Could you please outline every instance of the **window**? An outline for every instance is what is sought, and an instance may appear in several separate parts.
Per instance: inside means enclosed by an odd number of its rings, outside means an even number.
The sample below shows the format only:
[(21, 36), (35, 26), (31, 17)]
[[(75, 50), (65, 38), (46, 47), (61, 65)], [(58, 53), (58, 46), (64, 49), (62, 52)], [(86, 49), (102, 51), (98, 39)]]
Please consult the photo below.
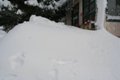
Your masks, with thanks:
[(120, 0), (116, 0), (116, 5), (119, 5), (120, 7)]
[(96, 0), (83, 0), (83, 23), (84, 23), (90, 20), (93, 21), (95, 21), (96, 9)]
[(75, 26), (79, 27), (79, 3), (77, 4), (73, 7), (72, 16), (72, 25)]
[(120, 17), (120, 0), (116, 0), (116, 9), (117, 15), (119, 15)]
[(120, 15), (120, 0), (106, 0), (108, 1), (107, 6), (106, 12), (107, 16), (107, 21), (120, 21), (120, 17), (119, 19)]
[(107, 12), (106, 13), (110, 15), (116, 16), (120, 16), (120, 0), (108, 0), (107, 8)]

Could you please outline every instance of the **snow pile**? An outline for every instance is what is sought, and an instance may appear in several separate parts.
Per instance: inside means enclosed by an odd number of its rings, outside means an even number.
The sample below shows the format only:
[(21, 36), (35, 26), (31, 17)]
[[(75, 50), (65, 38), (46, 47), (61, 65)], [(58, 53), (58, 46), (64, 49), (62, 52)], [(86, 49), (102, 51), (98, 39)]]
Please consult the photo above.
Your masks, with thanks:
[(5, 0), (0, 0), (0, 11), (2, 6), (3, 7), (4, 5), (4, 7), (8, 7), (9, 11), (10, 10), (14, 7), (13, 6), (10, 2), (11, 1)]
[(115, 37), (103, 29), (95, 31), (84, 30), (77, 28), (76, 28), (69, 26), (64, 26), (66, 25), (60, 23), (56, 23), (47, 19), (40, 17), (32, 16), (29, 22), (25, 22), (22, 24), (17, 25), (14, 29), (9, 32), (2, 40), (0, 44), (0, 80), (120, 80), (120, 42), (119, 38)]

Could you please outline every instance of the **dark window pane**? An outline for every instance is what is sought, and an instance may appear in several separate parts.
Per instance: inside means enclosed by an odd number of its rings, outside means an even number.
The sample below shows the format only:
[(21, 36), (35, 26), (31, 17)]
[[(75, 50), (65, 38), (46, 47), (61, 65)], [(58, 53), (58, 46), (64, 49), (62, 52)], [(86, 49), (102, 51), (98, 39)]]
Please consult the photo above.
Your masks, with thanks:
[(91, 22), (91, 20), (94, 21), (95, 20), (96, 8), (96, 0), (89, 0), (87, 1), (89, 2), (84, 2), (88, 0), (85, 0), (84, 0), (83, 6), (84, 4), (83, 9), (83, 23), (85, 23), (85, 22), (90, 20)]
[(107, 12), (105, 12), (109, 15), (118, 16), (120, 16), (120, 0), (108, 0), (108, 5), (107, 3), (108, 8), (107, 6)]

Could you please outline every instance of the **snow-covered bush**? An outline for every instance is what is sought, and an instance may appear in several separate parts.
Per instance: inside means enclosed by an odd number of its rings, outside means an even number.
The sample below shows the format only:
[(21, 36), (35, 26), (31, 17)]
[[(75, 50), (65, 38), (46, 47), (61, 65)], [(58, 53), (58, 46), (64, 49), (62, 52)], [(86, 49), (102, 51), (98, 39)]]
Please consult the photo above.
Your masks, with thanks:
[[(62, 10), (66, 10), (62, 8), (64, 8), (63, 6), (61, 9), (61, 6), (67, 1), (65, 0), (8, 0), (10, 1), (6, 0), (0, 0), (0, 21), (1, 19), (0, 25), (4, 25), (5, 26), (5, 30), (7, 30), (7, 31), (14, 27), (16, 24), (21, 23), (25, 21), (28, 21), (31, 15), (37, 15), (45, 17), (55, 21), (58, 21), (61, 16), (65, 14), (60, 13), (62, 12), (66, 12)], [(63, 11), (60, 11), (61, 10)]]

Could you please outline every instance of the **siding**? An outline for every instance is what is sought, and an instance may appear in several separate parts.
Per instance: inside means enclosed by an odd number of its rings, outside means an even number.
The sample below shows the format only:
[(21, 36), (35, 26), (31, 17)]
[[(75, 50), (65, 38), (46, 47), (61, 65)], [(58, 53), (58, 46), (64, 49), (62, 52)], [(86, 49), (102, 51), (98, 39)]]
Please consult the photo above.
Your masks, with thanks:
[(120, 37), (120, 22), (105, 22), (105, 24), (106, 30), (107, 30), (113, 34), (119, 37)]

